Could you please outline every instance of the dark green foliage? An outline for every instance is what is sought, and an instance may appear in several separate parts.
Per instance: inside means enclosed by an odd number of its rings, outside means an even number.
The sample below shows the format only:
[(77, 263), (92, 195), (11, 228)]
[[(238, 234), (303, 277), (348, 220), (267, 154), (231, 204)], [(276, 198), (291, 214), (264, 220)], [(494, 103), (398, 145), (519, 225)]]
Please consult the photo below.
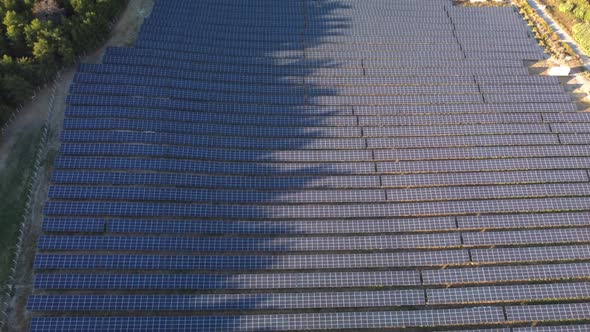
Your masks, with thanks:
[(126, 0), (0, 0), (0, 57), (0, 124), (9, 115), (12, 109), (26, 101), (30, 96), (35, 87), (50, 80), (60, 67), (73, 63), (77, 54), (98, 47), (109, 32), (109, 23), (125, 4)]

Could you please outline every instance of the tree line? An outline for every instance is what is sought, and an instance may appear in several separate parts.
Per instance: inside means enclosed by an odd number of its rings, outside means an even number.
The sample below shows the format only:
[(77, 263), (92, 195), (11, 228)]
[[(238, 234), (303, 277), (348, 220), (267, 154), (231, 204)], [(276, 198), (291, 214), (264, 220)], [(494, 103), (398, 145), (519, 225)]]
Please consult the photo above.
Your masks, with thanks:
[(32, 94), (36, 87), (49, 81), (61, 67), (72, 64), (78, 55), (85, 51), (100, 46), (104, 38), (109, 32), (111, 21), (126, 4), (126, 0), (0, 0), (0, 16), (2, 20), (0, 28), (0, 123), (6, 120), (18, 105), (23, 104)]

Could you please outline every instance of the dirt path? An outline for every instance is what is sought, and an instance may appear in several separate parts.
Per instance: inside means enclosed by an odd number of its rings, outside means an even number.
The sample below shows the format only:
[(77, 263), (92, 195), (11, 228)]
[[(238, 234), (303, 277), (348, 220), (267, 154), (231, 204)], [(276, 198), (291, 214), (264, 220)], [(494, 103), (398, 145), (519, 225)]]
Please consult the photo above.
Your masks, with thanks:
[[(37, 94), (36, 98), (25, 106), (0, 138), (0, 176), (12, 176), (7, 166), (11, 160), (22, 154), (25, 147), (19, 146), (19, 137), (26, 135), (36, 136), (41, 131), (46, 120), (52, 95), (54, 99), (53, 113), (49, 125), (49, 135), (46, 146), (41, 155), (41, 168), (34, 183), (34, 194), (32, 200), (32, 211), (25, 227), (25, 233), (22, 250), (19, 254), (14, 284), (14, 296), (8, 300), (9, 306), (6, 310), (8, 316), (5, 331), (22, 331), (26, 330), (30, 318), (25, 308), (27, 297), (32, 290), (32, 264), (35, 252), (35, 244), (39, 234), (42, 220), (42, 207), (46, 198), (53, 161), (59, 148), (59, 135), (63, 122), (65, 107), (65, 99), (77, 68), (70, 68), (62, 71), (60, 78), (55, 85), (55, 92), (53, 92), (53, 84), (49, 84)], [(89, 63), (99, 63), (106, 48), (110, 46), (117, 46), (126, 47), (133, 46), (144, 18), (148, 16), (155, 0), (129, 0), (128, 6), (113, 28), (111, 36), (102, 48), (84, 57), (80, 62)]]
[(561, 40), (560, 41), (568, 44), (581, 59), (586, 70), (590, 70), (590, 58), (583, 52), (578, 44), (561, 26), (549, 13), (543, 5), (536, 0), (528, 0), (529, 4), (546, 23), (555, 31)]

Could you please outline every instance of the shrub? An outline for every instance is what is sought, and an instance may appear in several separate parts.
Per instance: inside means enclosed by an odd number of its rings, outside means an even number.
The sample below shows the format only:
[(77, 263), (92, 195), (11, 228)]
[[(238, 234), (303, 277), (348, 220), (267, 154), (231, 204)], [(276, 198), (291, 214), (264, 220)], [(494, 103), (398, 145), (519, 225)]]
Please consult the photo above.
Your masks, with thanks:
[(579, 23), (574, 26), (572, 30), (574, 39), (578, 42), (583, 50), (588, 54), (590, 54), (590, 23)]
[(559, 6), (559, 11), (564, 13), (569, 12), (570, 12), (574, 9), (575, 5), (569, 2), (564, 2), (566, 3), (561, 3)]
[(572, 12), (575, 17), (583, 21), (586, 15), (586, 8), (581, 6), (576, 6), (573, 10)]

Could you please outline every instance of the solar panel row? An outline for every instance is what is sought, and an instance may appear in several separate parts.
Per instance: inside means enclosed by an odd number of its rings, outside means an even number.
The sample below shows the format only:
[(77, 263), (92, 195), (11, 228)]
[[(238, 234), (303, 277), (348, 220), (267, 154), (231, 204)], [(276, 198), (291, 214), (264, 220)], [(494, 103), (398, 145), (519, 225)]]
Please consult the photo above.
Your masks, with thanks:
[(35, 287), (41, 289), (127, 289), (131, 290), (154, 289), (173, 289), (188, 290), (211, 289), (265, 289), (330, 288), (376, 287), (395, 286), (420, 286), (420, 277), (417, 271), (377, 271), (375, 272), (328, 272), (306, 273), (258, 274), (242, 274), (234, 276), (230, 276), (219, 274), (79, 274), (38, 274), (35, 279)]
[(586, 197), (558, 197), (554, 198), (501, 199), (489, 201), (473, 200), (454, 201), (415, 202), (388, 204), (312, 205), (249, 205), (209, 205), (170, 203), (112, 202), (62, 201), (50, 201), (45, 205), (44, 214), (52, 216), (65, 216), (69, 215), (90, 216), (128, 216), (147, 217), (155, 215), (166, 217), (208, 218), (248, 218), (252, 219), (271, 218), (363, 218), (390, 217), (435, 216), (458, 215), (482, 213), (516, 213), (566, 211), (584, 211), (590, 209), (590, 203)]
[[(265, 330), (285, 331), (289, 330), (346, 329), (406, 327), (417, 327), (461, 325), (473, 325), (486, 322), (498, 323), (503, 321), (504, 317), (501, 308), (487, 307), (474, 308), (415, 311), (352, 312), (328, 313), (314, 313), (241, 316), (192, 316), (182, 317), (162, 316), (140, 317), (52, 317), (34, 318), (31, 324), (31, 331), (118, 331), (122, 330), (143, 332), (169, 330), (182, 331), (200, 330), (204, 331), (223, 330), (248, 331)], [(238, 326), (236, 320), (240, 321)]]
[(68, 232), (69, 227), (86, 229), (86, 232), (101, 232), (107, 230), (113, 233), (153, 233), (218, 235), (223, 234), (250, 234), (257, 235), (268, 234), (272, 235), (281, 234), (289, 235), (322, 234), (339, 234), (394, 233), (429, 231), (443, 231), (456, 230), (455, 218), (446, 217), (436, 218), (426, 218), (370, 220), (353, 221), (341, 220), (330, 220), (326, 223), (322, 220), (304, 221), (292, 221), (288, 220), (274, 221), (239, 221), (217, 220), (213, 221), (203, 220), (188, 220), (170, 219), (162, 220), (110, 218), (100, 219), (76, 218), (56, 218), (46, 217), (42, 227), (48, 232)]

